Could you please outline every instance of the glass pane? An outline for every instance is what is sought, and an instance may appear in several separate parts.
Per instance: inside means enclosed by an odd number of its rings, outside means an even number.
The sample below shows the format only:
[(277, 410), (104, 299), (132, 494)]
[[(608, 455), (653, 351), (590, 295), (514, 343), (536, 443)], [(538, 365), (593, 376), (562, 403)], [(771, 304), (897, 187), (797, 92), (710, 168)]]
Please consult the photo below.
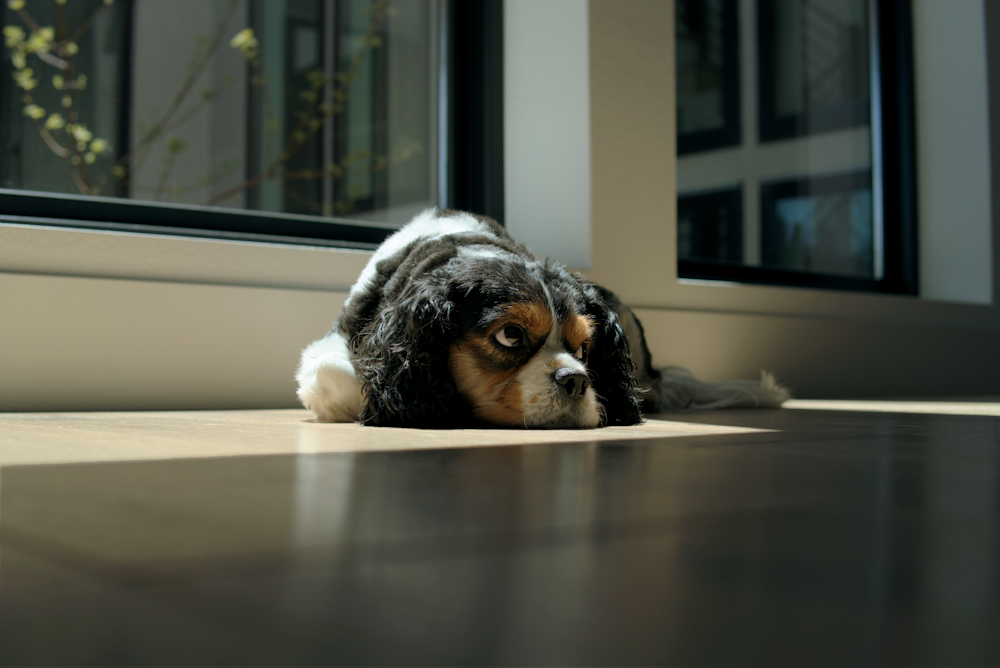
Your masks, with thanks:
[(742, 217), (742, 190), (738, 188), (716, 192), (684, 196), (678, 199), (678, 256), (682, 259), (696, 259), (738, 263), (742, 261), (743, 244), (741, 223)]
[(809, 180), (766, 184), (762, 192), (763, 228), (763, 264), (792, 270), (826, 274), (864, 277), (873, 275), (872, 202), (869, 174), (854, 174), (828, 177), (815, 177)]
[(730, 0), (676, 0), (677, 113), (678, 151), (683, 153), (739, 143), (739, 110), (738, 49), (736, 4)]
[[(729, 268), (776, 269), (874, 281), (881, 278), (879, 227), (872, 180), (871, 77), (869, 1), (863, 0), (732, 0), (742, 41), (743, 79), (734, 83), (742, 88), (741, 117), (758, 132), (743, 137), (736, 146), (682, 153), (678, 159), (679, 225), (679, 260), (726, 264)], [(681, 58), (683, 27), (678, 26), (678, 68), (692, 66)], [(689, 243), (692, 238), (728, 240), (712, 247)], [(697, 217), (690, 212), (694, 202), (704, 207)], [(720, 214), (721, 193), (726, 193), (725, 215)], [(714, 122), (715, 114), (706, 112), (704, 123)], [(693, 73), (678, 73), (678, 83)], [(739, 238), (739, 252), (731, 249)], [(678, 126), (679, 143), (684, 129)], [(742, 184), (735, 191), (730, 184)]]
[(761, 99), (760, 131), (762, 139), (777, 139), (868, 124), (870, 110), (869, 89), (868, 9), (865, 0), (761, 0), (759, 7)]
[(0, 186), (72, 193), (93, 192), (118, 195), (123, 183), (112, 175), (113, 168), (126, 154), (127, 135), (122, 134), (122, 120), (129, 113), (120, 96), (126, 64), (117, 56), (128, 42), (125, 5), (107, 7), (102, 0), (81, 0), (60, 5), (53, 2), (29, 3), (16, 12), (8, 6), (2, 9), (5, 58), (0, 66)]
[(118, 0), (69, 0), (61, 5), (54, 2), (7, 3), (2, 14), (5, 57), (0, 68), (0, 187), (323, 216), (331, 215), (401, 223), (421, 209), (436, 203), (436, 0)]

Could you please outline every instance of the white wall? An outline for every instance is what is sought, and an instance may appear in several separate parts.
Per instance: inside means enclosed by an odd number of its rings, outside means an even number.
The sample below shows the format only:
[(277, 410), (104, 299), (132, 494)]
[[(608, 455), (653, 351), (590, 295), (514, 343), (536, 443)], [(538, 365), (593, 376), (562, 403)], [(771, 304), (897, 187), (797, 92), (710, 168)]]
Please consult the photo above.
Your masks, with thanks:
[(978, 0), (915, 0), (913, 7), (917, 118), (917, 142), (920, 159), (918, 174), (919, 212), (919, 281), (923, 298), (989, 305), (993, 300), (993, 290), (990, 137), (987, 83), (987, 56), (984, 5)]
[(504, 0), (504, 22), (505, 224), (511, 234), (539, 253), (579, 268), (590, 268), (591, 249), (590, 99), (588, 5), (585, 0)]
[(207, 408), (261, 408), (295, 406), (294, 372), (301, 348), (326, 332), (346, 293), (56, 276), (0, 274), (4, 317), (0, 318), (0, 410), (119, 410)]

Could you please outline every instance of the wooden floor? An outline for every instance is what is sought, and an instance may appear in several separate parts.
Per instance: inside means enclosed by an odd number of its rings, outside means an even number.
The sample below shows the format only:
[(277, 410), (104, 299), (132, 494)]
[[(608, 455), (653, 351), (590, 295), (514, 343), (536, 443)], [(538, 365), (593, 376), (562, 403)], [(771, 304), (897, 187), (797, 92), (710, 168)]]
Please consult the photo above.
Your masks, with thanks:
[(920, 402), (793, 402), (787, 410), (694, 412), (657, 416), (641, 426), (587, 431), (403, 430), (314, 423), (305, 411), (146, 413), (0, 414), (0, 665), (1000, 665), (1000, 400)]

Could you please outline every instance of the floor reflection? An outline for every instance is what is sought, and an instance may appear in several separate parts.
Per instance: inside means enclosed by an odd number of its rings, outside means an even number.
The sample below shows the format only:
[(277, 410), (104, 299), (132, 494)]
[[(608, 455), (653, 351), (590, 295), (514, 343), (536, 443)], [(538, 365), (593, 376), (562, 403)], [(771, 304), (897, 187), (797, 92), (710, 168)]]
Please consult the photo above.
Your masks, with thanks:
[(695, 447), (692, 442), (590, 443), (425, 451), (354, 453), (16, 467), (0, 469), (0, 663), (9, 664), (412, 664), (759, 664), (996, 663), (998, 642), (997, 439), (941, 444), (907, 432), (857, 446), (834, 440), (780, 449), (769, 434), (744, 435), (739, 446)]

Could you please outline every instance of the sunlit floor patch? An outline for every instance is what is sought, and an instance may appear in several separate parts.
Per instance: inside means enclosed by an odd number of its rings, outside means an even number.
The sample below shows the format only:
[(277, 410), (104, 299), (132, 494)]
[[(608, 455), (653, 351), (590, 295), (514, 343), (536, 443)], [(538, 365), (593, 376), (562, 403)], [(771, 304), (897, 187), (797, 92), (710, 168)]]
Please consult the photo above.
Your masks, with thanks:
[(584, 430), (456, 429), (431, 430), (364, 427), (357, 424), (316, 423), (307, 410), (79, 413), (0, 413), (0, 466), (101, 461), (127, 461), (320, 452), (364, 452), (541, 444), (546, 443), (598, 442), (658, 438), (744, 434), (769, 430), (738, 425), (699, 424), (688, 414), (650, 418), (641, 425)]
[(806, 410), (880, 412), (954, 415), (980, 416), (1000, 416), (1000, 399), (991, 398), (979, 400), (936, 400), (932, 401), (914, 400), (790, 400), (784, 404), (784, 408)]

